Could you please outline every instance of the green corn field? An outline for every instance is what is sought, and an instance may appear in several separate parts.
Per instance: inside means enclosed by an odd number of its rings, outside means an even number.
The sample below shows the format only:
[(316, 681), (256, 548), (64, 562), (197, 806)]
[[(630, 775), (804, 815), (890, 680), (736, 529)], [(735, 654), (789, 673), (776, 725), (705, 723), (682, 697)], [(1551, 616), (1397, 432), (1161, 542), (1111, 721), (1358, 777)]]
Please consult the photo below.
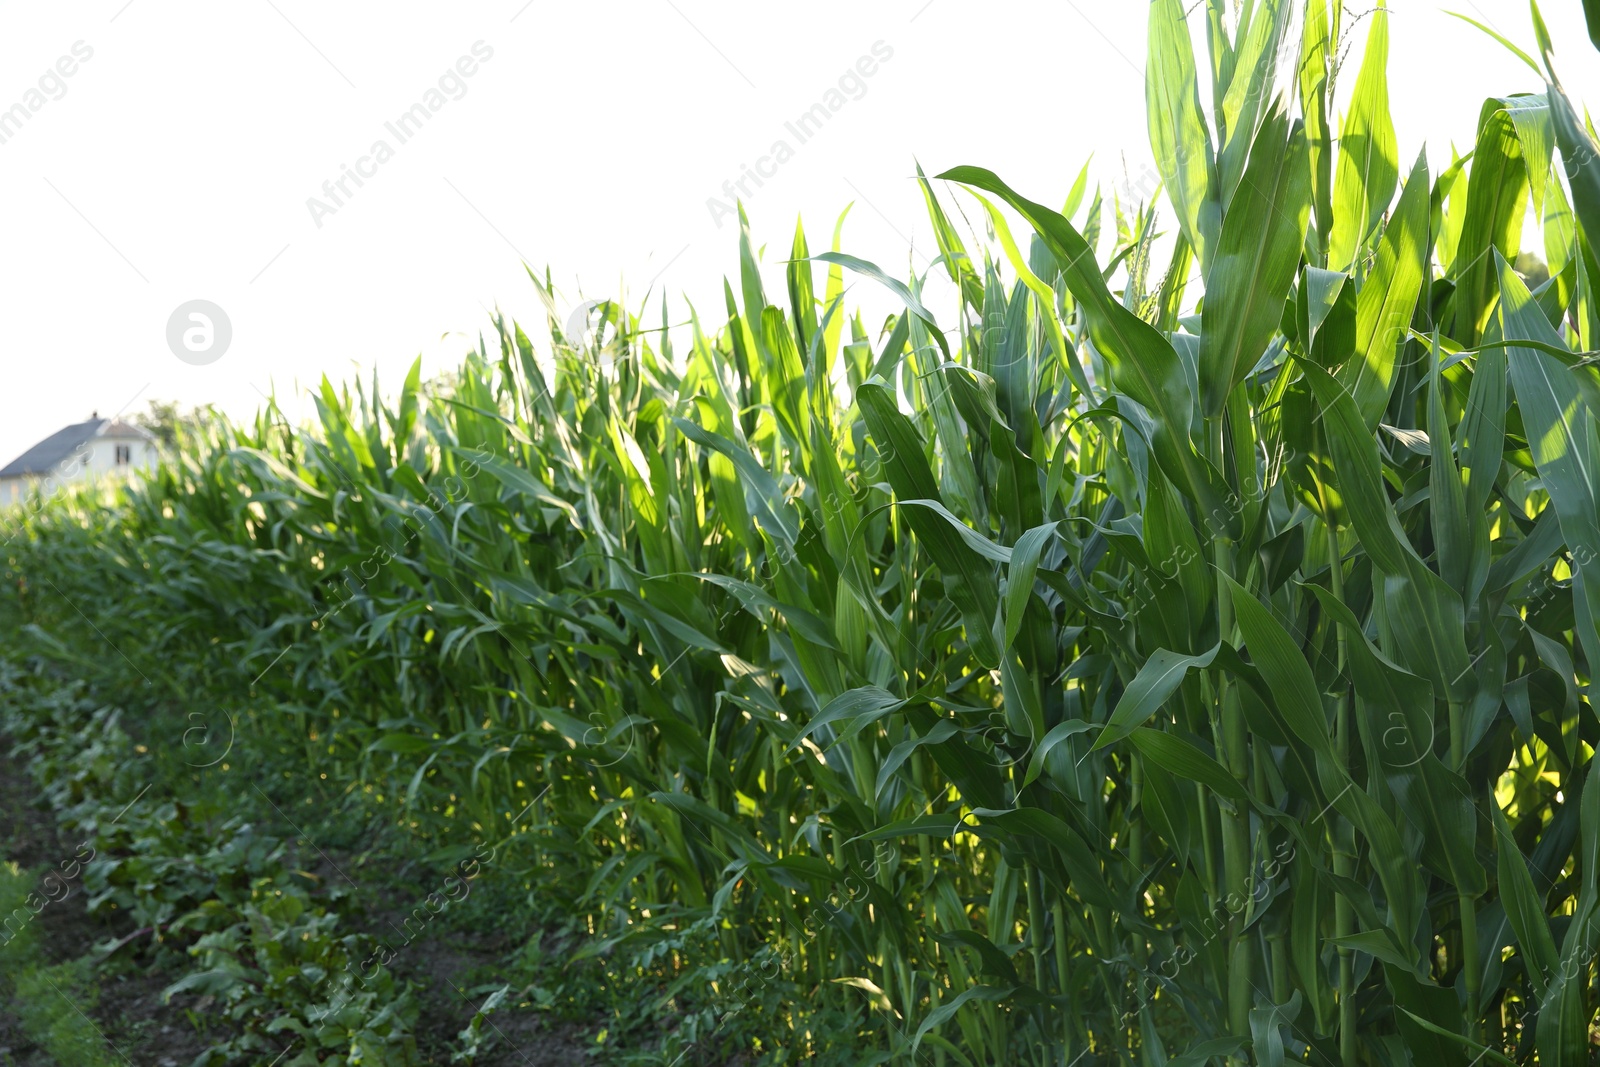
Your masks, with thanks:
[[(338, 818), (391, 825), (439, 857), (491, 845), (580, 932), (565, 966), (599, 968), (658, 1013), (621, 1062), (913, 1064), (1579, 1065), (1600, 1062), (1600, 783), (1589, 783), (1600, 727), (1588, 689), (1600, 651), (1600, 147), (1554, 64), (1596, 62), (1582, 40), (1553, 49), (1536, 9), (1524, 20), (1545, 93), (1487, 98), (1472, 146), (1441, 172), (1394, 137), (1387, 86), (1388, 52), (1388, 16), (1325, 0), (1249, 1), (1225, 31), (1221, 3), (1150, 3), (1147, 112), (1164, 202), (1134, 205), (1090, 189), (1087, 167), (1057, 210), (974, 165), (917, 179), (940, 256), (906, 279), (847, 253), (841, 220), (824, 252), (797, 227), (788, 256), (763, 264), (745, 224), (722, 306), (602, 304), (603, 328), (569, 340), (548, 275), (529, 274), (550, 312), (548, 349), (501, 317), (449, 381), (320, 386), (315, 426), (295, 426), (273, 405), (248, 424), (200, 419), (142, 485), (64, 493), (0, 514), (3, 657), (173, 725), (146, 744), (177, 746), (190, 713), (234, 723), (228, 763), (173, 779), (316, 785)], [(853, 286), (889, 291), (903, 310), (880, 325), (848, 310)], [(1342, 117), (1332, 106), (1339, 59), (1354, 40), (1363, 54)], [(948, 308), (923, 302), (933, 275), (955, 283)]]

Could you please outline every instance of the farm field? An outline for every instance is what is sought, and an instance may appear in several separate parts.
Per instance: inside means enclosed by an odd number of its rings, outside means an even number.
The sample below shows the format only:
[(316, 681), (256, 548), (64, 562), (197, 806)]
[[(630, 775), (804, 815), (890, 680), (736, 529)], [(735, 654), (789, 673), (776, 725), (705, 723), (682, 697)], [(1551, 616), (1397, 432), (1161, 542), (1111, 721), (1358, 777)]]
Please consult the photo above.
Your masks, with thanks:
[[(1596, 40), (1551, 41), (1535, 6), (1519, 53), (1546, 91), (1486, 98), (1475, 142), (1442, 171), (1395, 137), (1386, 84), (1390, 18), (1321, 0), (1249, 3), (1229, 34), (1177, 0), (1150, 3), (1147, 109), (1162, 198), (1133, 204), (1078, 175), (1061, 190), (1018, 190), (977, 164), (916, 174), (940, 256), (910, 276), (851, 255), (846, 220), (765, 245), (744, 218), (720, 305), (600, 303), (576, 331), (547, 272), (528, 271), (548, 322), (493, 317), (450, 375), (321, 383), (309, 425), (269, 401), (252, 421), (199, 411), (171, 420), (161, 464), (132, 483), (71, 485), (0, 511), (0, 1065), (924, 1065), (1580, 1065), (1600, 1062), (1600, 783), (1589, 782), (1600, 730), (1589, 688), (1600, 645), (1600, 152), (1592, 122), (1557, 77), (1600, 50), (1600, 7), (1589, 7)], [(868, 321), (850, 302), (868, 288), (896, 301), (886, 321)], [(1355, 36), (1366, 44), (1358, 70), (1337, 66)], [(1343, 115), (1331, 108), (1337, 76), (1353, 83)]]

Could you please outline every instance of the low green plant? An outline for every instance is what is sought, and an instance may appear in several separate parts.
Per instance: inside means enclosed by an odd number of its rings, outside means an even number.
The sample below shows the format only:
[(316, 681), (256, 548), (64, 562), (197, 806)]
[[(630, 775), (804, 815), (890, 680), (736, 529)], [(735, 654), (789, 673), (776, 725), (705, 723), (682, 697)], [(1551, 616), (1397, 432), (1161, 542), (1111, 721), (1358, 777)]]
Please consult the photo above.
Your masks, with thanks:
[(97, 1001), (97, 990), (86, 961), (74, 960), (50, 964), (42, 953), (38, 933), (32, 919), (46, 904), (36, 872), (26, 871), (13, 862), (0, 862), (0, 914), (6, 918), (4, 943), (0, 945), (0, 990), (11, 1013), (18, 1017), (25, 1035), (63, 1067), (107, 1067), (120, 1062), (120, 1056), (88, 1018)]
[[(312, 875), (285, 864), (286, 843), (261, 831), (248, 815), (225, 812), (220, 796), (162, 797), (174, 785), (121, 729), (119, 710), (89, 701), (78, 686), (0, 668), (0, 698), (6, 703), (0, 723), (30, 757), (30, 770), (55, 808), (63, 828), (85, 837), (77, 859), (55, 877), (82, 877), (88, 912), (134, 925), (134, 930), (100, 946), (86, 957), (50, 968), (28, 965), (13, 977), (27, 1026), (47, 1048), (74, 1049), (77, 1057), (105, 1044), (92, 1019), (94, 972), (114, 954), (152, 945), (154, 961), (182, 974), (163, 991), (168, 1002), (178, 993), (209, 999), (201, 1023), (223, 1017), (226, 1025), (205, 1027), (226, 1034), (198, 1058), (196, 1066), (250, 1062), (293, 1064), (409, 1064), (419, 1062), (410, 1032), (417, 1011), (410, 988), (382, 966), (363, 967), (379, 955), (375, 937), (339, 931), (340, 916), (325, 905), (342, 903), (348, 893), (334, 888), (312, 900)], [(11, 864), (5, 885), (7, 949), (15, 960), (31, 960), (38, 952), (31, 917), (55, 898), (28, 892), (34, 880)], [(46, 1012), (36, 1026), (27, 1020), (55, 1000), (37, 995), (53, 981), (62, 988), (61, 1003), (76, 1008), (72, 1016)], [(142, 781), (146, 787), (125, 790), (125, 783)], [(158, 799), (143, 799), (159, 784)]]

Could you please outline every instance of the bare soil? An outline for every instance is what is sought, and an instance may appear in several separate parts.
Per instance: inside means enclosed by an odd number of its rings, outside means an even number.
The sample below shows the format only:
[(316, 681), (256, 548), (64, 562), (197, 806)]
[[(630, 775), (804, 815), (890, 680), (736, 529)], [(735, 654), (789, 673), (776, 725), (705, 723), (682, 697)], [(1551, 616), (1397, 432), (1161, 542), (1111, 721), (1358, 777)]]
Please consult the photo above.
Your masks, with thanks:
[[(77, 1005), (86, 1026), (94, 1025), (120, 1061), (140, 1067), (185, 1067), (201, 1052), (229, 1036), (227, 1020), (209, 1012), (211, 998), (180, 994), (164, 1004), (160, 992), (179, 976), (161, 970), (143, 938), (137, 937), (114, 954), (115, 962), (97, 972), (98, 1002)], [(469, 1024), (485, 995), (471, 992), (491, 979), (517, 939), (504, 928), (488, 935), (468, 933), (435, 921), (401, 949), (391, 965), (396, 976), (416, 985), (420, 1014), (415, 1030), (419, 1053), (428, 1064), (450, 1065), (450, 1045)], [(499, 1038), (496, 1046), (478, 1058), (473, 1067), (572, 1067), (590, 1063), (588, 1029), (508, 1005), (490, 1016), (488, 1030)], [(28, 868), (54, 868), (75, 851), (59, 834), (53, 814), (44, 807), (21, 761), (0, 754), (0, 857)], [(89, 916), (81, 887), (75, 885), (66, 897), (45, 907), (37, 916), (40, 949), (48, 962), (57, 963), (97, 953), (95, 946), (131, 935), (135, 927), (124, 917)], [(376, 905), (365, 915), (344, 908), (350, 925), (400, 946), (404, 918), (428, 891), (420, 888), (413, 900), (376, 869), (385, 865), (378, 859), (357, 876), (366, 888), (358, 895)], [(54, 1060), (28, 1037), (7, 998), (0, 997), (0, 1067), (56, 1067)], [(352, 870), (353, 857), (308, 850), (303, 858), (325, 886)]]
[[(117, 965), (97, 975), (98, 1003), (75, 1005), (87, 1026), (94, 1026), (123, 1062), (156, 1067), (184, 1067), (211, 1043), (191, 1018), (208, 1027), (217, 1023), (196, 1009), (196, 998), (179, 995), (169, 1004), (162, 1003), (161, 992), (173, 979), (154, 971), (131, 946), (119, 953)], [(53, 814), (41, 806), (32, 781), (19, 761), (0, 755), (0, 855), (26, 868), (54, 867), (74, 855), (74, 849), (59, 836)], [(81, 886), (73, 885), (67, 896), (46, 906), (37, 916), (39, 947), (47, 963), (57, 963), (88, 956), (97, 944), (126, 936), (134, 928), (126, 919), (89, 916)], [(53, 1067), (55, 1061), (30, 1040), (8, 1002), (0, 1002), (0, 1063), (22, 1067)]]

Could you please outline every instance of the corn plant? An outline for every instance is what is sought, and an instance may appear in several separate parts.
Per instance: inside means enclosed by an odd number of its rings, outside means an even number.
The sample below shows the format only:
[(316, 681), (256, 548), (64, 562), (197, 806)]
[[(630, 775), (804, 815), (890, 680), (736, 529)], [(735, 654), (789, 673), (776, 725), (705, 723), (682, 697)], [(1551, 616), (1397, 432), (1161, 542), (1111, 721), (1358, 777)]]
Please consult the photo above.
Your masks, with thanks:
[[(567, 900), (589, 938), (572, 962), (627, 958), (628, 979), (689, 1019), (660, 1039), (661, 1061), (721, 1062), (739, 1048), (779, 1062), (1425, 1064), (1591, 1062), (1600, 930), (1600, 789), (1587, 786), (1600, 727), (1586, 689), (1600, 655), (1600, 377), (1595, 368), (1600, 180), (1594, 132), (1562, 90), (1538, 8), (1531, 12), (1545, 92), (1488, 98), (1471, 152), (1438, 173), (1401, 157), (1388, 111), (1389, 16), (1328, 1), (1152, 2), (1149, 17), (1148, 130), (1168, 205), (1106, 203), (1081, 174), (1057, 212), (975, 165), (917, 178), (954, 300), (933, 310), (929, 274), (901, 280), (839, 249), (814, 254), (798, 227), (777, 295), (742, 224), (739, 271), (716, 310), (646, 318), (609, 303), (594, 337), (563, 337), (550, 280), (531, 277), (550, 309), (548, 352), (501, 317), (449, 384), (319, 390), (317, 427), (296, 428), (270, 407), (250, 427), (208, 422), (142, 487), (118, 497), (82, 493), (12, 518), (4, 618), (18, 649), (122, 688), (213, 702), (239, 722), (242, 750), (346, 785), (349, 810), (387, 818), (454, 859), (485, 840), (517, 857), (531, 885)], [(876, 332), (845, 310), (846, 282), (887, 286), (905, 308)], [(1333, 113), (1341, 59), (1357, 33), (1366, 45), (1343, 116)]]

